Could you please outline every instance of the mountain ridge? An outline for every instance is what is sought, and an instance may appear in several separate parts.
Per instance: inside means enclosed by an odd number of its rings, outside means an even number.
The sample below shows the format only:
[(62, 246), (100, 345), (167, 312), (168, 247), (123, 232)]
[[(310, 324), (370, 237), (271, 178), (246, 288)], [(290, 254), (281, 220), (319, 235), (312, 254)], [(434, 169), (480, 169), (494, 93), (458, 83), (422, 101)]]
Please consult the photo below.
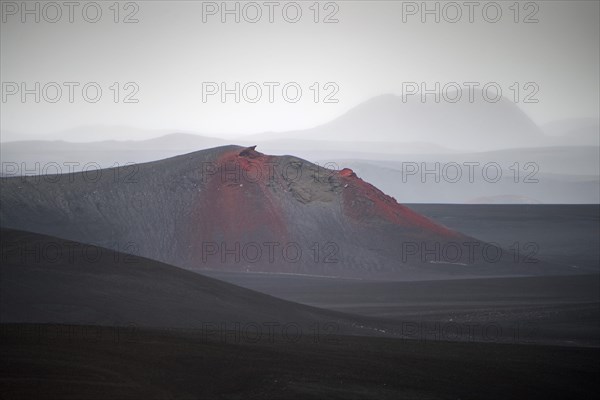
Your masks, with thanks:
[[(509, 253), (444, 227), (413, 211), (358, 177), (350, 170), (330, 170), (293, 156), (269, 156), (241, 146), (223, 146), (153, 162), (124, 167), (59, 175), (1, 178), (0, 226), (30, 231), (115, 249), (133, 242), (139, 255), (193, 270), (209, 269), (238, 271), (298, 273), (328, 276), (393, 279), (425, 274), (455, 275), (475, 272), (484, 274), (529, 273), (554, 267), (516, 265)], [(470, 254), (467, 244), (482, 248), (495, 248), (501, 257), (493, 262), (486, 262), (484, 253)], [(465, 270), (466, 265), (482, 268)]]

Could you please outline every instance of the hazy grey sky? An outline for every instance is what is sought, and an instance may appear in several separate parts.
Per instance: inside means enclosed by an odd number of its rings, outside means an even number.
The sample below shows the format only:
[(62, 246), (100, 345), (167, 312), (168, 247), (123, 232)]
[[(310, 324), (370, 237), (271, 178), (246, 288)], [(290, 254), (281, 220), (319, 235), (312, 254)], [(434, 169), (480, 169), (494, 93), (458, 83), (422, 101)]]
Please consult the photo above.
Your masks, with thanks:
[[(39, 8), (40, 22), (36, 23), (34, 14), (23, 14), (21, 2), (2, 2), (1, 46), (2, 130), (41, 134), (86, 125), (124, 125), (142, 128), (195, 131), (216, 135), (238, 134), (306, 128), (329, 121), (354, 106), (374, 96), (386, 93), (402, 94), (403, 82), (426, 82), (430, 88), (450, 82), (497, 82), (507, 97), (514, 98), (513, 82), (519, 82), (519, 106), (538, 124), (570, 117), (599, 117), (599, 1), (556, 1), (518, 2), (518, 17), (512, 1), (474, 3), (473, 22), (469, 22), (469, 8), (457, 1), (463, 16), (456, 24), (448, 21), (456, 16), (456, 8), (440, 1), (440, 23), (431, 14), (423, 24), (418, 2), (384, 1), (342, 1), (330, 2), (298, 1), (303, 14), (296, 24), (284, 19), (294, 20), (297, 7), (289, 2), (273, 2), (273, 23), (269, 22), (269, 7), (261, 0), (249, 6), (239, 1), (240, 23), (234, 21), (235, 15), (227, 15), (225, 24), (213, 6), (221, 8), (222, 2), (181, 1), (149, 1), (121, 2), (116, 24), (113, 1), (99, 2), (102, 15), (97, 23), (86, 22), (95, 18), (97, 8), (87, 2), (75, 2), (72, 24), (64, 2), (27, 2), (31, 9)], [(203, 82), (224, 82), (232, 89), (235, 83), (259, 82), (263, 93), (258, 103), (235, 103), (231, 94), (223, 104), (218, 95), (202, 100)], [(62, 89), (62, 96), (55, 104), (48, 101), (56, 96), (53, 84), (36, 104), (32, 93), (23, 102), (11, 82), (34, 88), (34, 83), (56, 82)], [(82, 96), (82, 85), (95, 81), (103, 91), (98, 103), (87, 102)], [(282, 98), (281, 86), (295, 81), (303, 91), (297, 104)], [(522, 87), (530, 81), (539, 86), (538, 103), (522, 103), (531, 88)], [(263, 82), (280, 82), (274, 89), (274, 103), (269, 103), (268, 88)], [(137, 88), (138, 103), (123, 103), (124, 96)], [(338, 103), (323, 103), (323, 96), (337, 89)], [(312, 83), (319, 82), (320, 102), (314, 103)], [(75, 82), (73, 103), (69, 102), (68, 87), (63, 82)], [(255, 17), (257, 3), (263, 15), (257, 23), (244, 21)], [(498, 3), (503, 14), (496, 23), (485, 21), (494, 19)], [(323, 23), (323, 19), (331, 12), (338, 23)], [(124, 24), (123, 19), (130, 14), (140, 22)], [(119, 98), (116, 104), (113, 99), (115, 92), (114, 82), (118, 82)], [(254, 87), (248, 86), (247, 97), (255, 97)], [(62, 16), (57, 18), (55, 3), (61, 8)], [(538, 23), (523, 23), (528, 16)], [(92, 86), (87, 93), (93, 98), (95, 90)], [(227, 2), (229, 8), (236, 8), (236, 2)], [(437, 2), (428, 2), (428, 7), (435, 8)], [(317, 7), (319, 23), (314, 22)]]

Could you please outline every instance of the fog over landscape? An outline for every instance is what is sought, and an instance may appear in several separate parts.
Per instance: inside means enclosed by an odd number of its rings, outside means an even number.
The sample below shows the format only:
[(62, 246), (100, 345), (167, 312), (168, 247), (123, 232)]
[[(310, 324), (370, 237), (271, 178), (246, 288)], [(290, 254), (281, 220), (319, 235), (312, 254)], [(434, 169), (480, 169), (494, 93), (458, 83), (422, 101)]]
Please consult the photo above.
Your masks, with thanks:
[(600, 333), (600, 2), (596, 1), (263, 1), (0, 1), (0, 398), (155, 399), (177, 398), (228, 399), (425, 399), (590, 398), (598, 391)]
[[(60, 20), (56, 10), (41, 3), (31, 13), (6, 1), (2, 26), (3, 116), (1, 124), (3, 175), (56, 172), (56, 167), (34, 163), (60, 162), (61, 172), (153, 160), (226, 144), (255, 145), (269, 154), (293, 154), (321, 164), (340, 164), (355, 168), (400, 201), (434, 203), (596, 203), (600, 201), (598, 176), (599, 82), (597, 2), (545, 2), (499, 7), (487, 4), (457, 7), (443, 3), (387, 2), (355, 2), (333, 3), (267, 6), (236, 2), (152, 2), (121, 4), (120, 13), (106, 7), (97, 22), (95, 6), (61, 10)], [(500, 181), (452, 179), (442, 170), (450, 162), (482, 162), (496, 162), (503, 171)], [(405, 175), (415, 162), (421, 170), (438, 168), (444, 191), (433, 195), (430, 187), (433, 176)], [(514, 181), (512, 167), (542, 178), (534, 185)], [(480, 153), (512, 149), (501, 155)], [(531, 149), (543, 147), (543, 156)], [(54, 143), (21, 143), (34, 140)], [(66, 168), (64, 162), (81, 164)]]
[[(233, 139), (201, 135), (190, 132), (149, 131), (119, 126), (93, 126), (70, 129), (54, 134), (55, 141), (9, 141), (2, 146), (2, 174), (7, 175), (66, 172), (150, 161), (226, 144), (259, 145), (260, 150), (270, 154), (293, 154), (332, 168), (350, 167), (401, 202), (416, 203), (520, 203), (587, 204), (600, 202), (600, 174), (599, 127), (597, 119), (569, 119), (539, 127), (514, 103), (502, 97), (497, 103), (470, 103), (467, 97), (455, 103), (429, 103), (416, 99), (387, 94), (368, 100), (326, 124), (298, 131), (244, 135)], [(94, 137), (104, 137), (109, 139), (96, 142), (82, 141)], [(137, 138), (144, 134), (157, 136), (146, 140), (122, 138)], [(486, 168), (495, 168), (489, 177)]]

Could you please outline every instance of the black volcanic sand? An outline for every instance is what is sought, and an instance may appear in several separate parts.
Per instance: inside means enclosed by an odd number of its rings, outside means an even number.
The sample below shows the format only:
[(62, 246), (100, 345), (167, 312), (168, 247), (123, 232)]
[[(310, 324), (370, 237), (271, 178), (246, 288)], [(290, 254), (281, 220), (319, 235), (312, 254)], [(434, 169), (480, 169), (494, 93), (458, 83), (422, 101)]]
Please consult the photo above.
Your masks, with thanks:
[(570, 345), (600, 346), (600, 276), (594, 275), (465, 279), (439, 281), (383, 282), (276, 274), (253, 274), (210, 272), (210, 276), (288, 300), (317, 307), (384, 320), (393, 321), (392, 325), (413, 337), (433, 337), (437, 334), (439, 338), (451, 339), (459, 332), (475, 340), (484, 340), (501, 337), (514, 343), (550, 343)]
[(572, 266), (576, 269), (600, 270), (600, 205), (469, 205), (447, 204), (407, 204), (408, 207), (446, 226), (487, 242), (495, 242), (507, 248), (517, 242), (522, 243), (535, 242), (539, 247), (539, 258), (557, 263)]
[[(2, 257), (0, 303), (0, 398), (117, 398), (272, 398), (276, 399), (299, 398), (463, 398), (591, 398), (598, 391), (599, 315), (598, 275), (469, 279), (442, 281), (382, 282), (275, 274), (219, 274), (215, 276), (288, 299), (339, 311), (328, 311), (285, 301), (151, 260), (100, 248), (100, 259), (93, 262), (86, 258), (81, 244), (25, 232), (2, 230)], [(51, 253), (35, 261), (36, 246), (58, 245), (60, 249), (79, 248), (52, 261)], [(292, 323), (302, 328), (300, 336), (294, 330), (266, 335), (264, 322)], [(494, 328), (456, 336), (453, 327), (464, 325)], [(201, 321), (227, 322), (228, 333), (192, 323)], [(377, 337), (371, 335), (397, 335), (398, 331), (410, 340)], [(24, 243), (30, 251), (24, 256), (14, 250)], [(263, 326), (258, 341), (251, 324)], [(79, 325), (38, 325), (39, 321)], [(328, 330), (326, 323), (334, 321), (336, 330)], [(332, 332), (364, 336), (332, 335)], [(161, 331), (146, 326), (162, 326)], [(32, 322), (26, 325), (6, 322)], [(234, 329), (236, 321), (244, 325)]]
[(534, 242), (539, 245), (539, 257), (550, 261), (573, 266), (570, 271), (577, 273), (587, 271), (587, 275), (558, 277), (554, 276), (468, 279), (410, 282), (370, 282), (358, 280), (266, 274), (241, 274), (203, 271), (208, 275), (249, 288), (293, 301), (345, 312), (409, 322), (437, 321), (442, 324), (459, 323), (500, 324), (504, 333), (514, 331), (514, 326), (525, 326), (526, 336), (535, 341), (587, 344), (596, 346), (600, 344), (600, 277), (598, 274), (600, 254), (600, 207), (596, 205), (474, 205), (412, 204), (408, 207), (449, 227), (490, 242), (496, 242), (507, 248), (516, 241), (521, 243)]
[(306, 336), (294, 343), (280, 339), (272, 341), (230, 343), (217, 337), (201, 338), (191, 333), (139, 330), (115, 340), (114, 332), (109, 328), (97, 330), (93, 340), (74, 335), (54, 334), (38, 336), (22, 335), (31, 326), (3, 325), (0, 346), (0, 391), (5, 399), (58, 398), (95, 399), (216, 398), (243, 399), (311, 399), (336, 398), (359, 399), (491, 399), (524, 398), (531, 399), (592, 398), (599, 389), (599, 349), (470, 343), (420, 342), (378, 338), (335, 336), (318, 343)]
[(285, 326), (307, 332), (315, 323), (334, 327), (336, 333), (369, 335), (378, 333), (364, 319), (294, 303), (155, 261), (106, 249), (28, 232), (1, 229), (0, 298), (0, 323), (55, 323), (85, 325), (124, 326), (128, 325), (162, 328), (189, 328), (212, 329), (224, 326), (228, 329), (236, 324), (243, 326), (257, 325), (261, 330), (269, 330), (269, 324), (280, 330)]

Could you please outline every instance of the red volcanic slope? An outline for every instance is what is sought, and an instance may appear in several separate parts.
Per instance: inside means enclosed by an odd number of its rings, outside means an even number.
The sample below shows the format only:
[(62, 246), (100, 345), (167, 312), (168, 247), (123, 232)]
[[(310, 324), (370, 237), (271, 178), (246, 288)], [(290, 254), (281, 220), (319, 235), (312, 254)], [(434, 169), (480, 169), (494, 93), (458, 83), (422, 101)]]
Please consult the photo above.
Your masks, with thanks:
[[(359, 177), (350, 169), (332, 171), (292, 156), (267, 156), (250, 147), (226, 146), (139, 165), (135, 184), (116, 184), (111, 173), (103, 174), (100, 180), (92, 182), (81, 173), (74, 173), (68, 183), (35, 182), (31, 176), (24, 185), (21, 178), (3, 178), (0, 208), (2, 225), (119, 249), (119, 244), (136, 243), (138, 255), (194, 270), (209, 269), (287, 273), (366, 278), (416, 277), (440, 268), (455, 268), (448, 274), (461, 273), (464, 265), (483, 265), (482, 273), (496, 274), (500, 271), (522, 271), (521, 265), (514, 266), (513, 256), (506, 252), (500, 263), (489, 263), (480, 253), (471, 256), (474, 245), (464, 248), (458, 246), (468, 242), (483, 243), (437, 224), (402, 205)], [(143, 198), (143, 207), (132, 205), (132, 201)]]
[[(139, 255), (191, 269), (219, 269), (235, 271), (265, 271), (360, 277), (370, 276), (377, 273), (399, 276), (426, 262), (417, 254), (408, 259), (406, 243), (442, 244), (467, 237), (439, 225), (403, 206), (354, 174), (352, 170), (331, 171), (292, 156), (268, 156), (250, 148), (228, 146), (188, 154), (156, 162), (141, 164), (135, 185), (115, 185), (108, 173), (98, 182), (87, 182), (81, 174), (75, 174), (76, 181), (67, 185), (44, 183), (23, 186), (20, 180), (10, 179), (3, 182), (1, 216), (5, 225), (94, 244), (127, 243), (139, 243)], [(126, 199), (140, 198), (144, 194), (144, 207), (130, 207)], [(295, 249), (301, 257), (293, 258)]]
[(364, 221), (366, 216), (376, 217), (400, 226), (410, 228), (417, 228), (432, 232), (439, 236), (454, 237), (462, 236), (461, 234), (438, 224), (400, 204), (392, 197), (387, 195), (377, 188), (361, 179), (350, 168), (344, 168), (338, 173), (344, 183), (345, 189), (343, 193), (345, 212), (346, 214), (356, 220)]
[(203, 213), (205, 219), (202, 222), (202, 234), (205, 239), (236, 241), (248, 241), (262, 233), (284, 241), (288, 237), (286, 224), (280, 204), (273, 196), (267, 185), (269, 177), (265, 172), (273, 168), (269, 165), (270, 157), (257, 152), (252, 148), (248, 148), (240, 152), (236, 150), (226, 152), (221, 155), (216, 162), (219, 172), (213, 175), (208, 183), (207, 194), (203, 199), (202, 209), (210, 210), (210, 214)]
[[(231, 150), (223, 153), (216, 161), (220, 173), (214, 174), (210, 179), (206, 197), (202, 208), (211, 210), (210, 215), (204, 215), (203, 227), (202, 231), (205, 238), (217, 239), (222, 238), (231, 241), (249, 240), (253, 237), (262, 237), (266, 234), (271, 239), (286, 240), (292, 227), (287, 226), (285, 212), (281, 203), (281, 199), (277, 198), (269, 185), (273, 185), (287, 193), (285, 184), (274, 168), (278, 158), (257, 152), (254, 146), (241, 150)], [(340, 182), (343, 214), (356, 223), (376, 221), (387, 223), (441, 237), (454, 238), (462, 235), (438, 224), (400, 204), (395, 199), (359, 178), (351, 169), (345, 168), (334, 173), (332, 177)]]

